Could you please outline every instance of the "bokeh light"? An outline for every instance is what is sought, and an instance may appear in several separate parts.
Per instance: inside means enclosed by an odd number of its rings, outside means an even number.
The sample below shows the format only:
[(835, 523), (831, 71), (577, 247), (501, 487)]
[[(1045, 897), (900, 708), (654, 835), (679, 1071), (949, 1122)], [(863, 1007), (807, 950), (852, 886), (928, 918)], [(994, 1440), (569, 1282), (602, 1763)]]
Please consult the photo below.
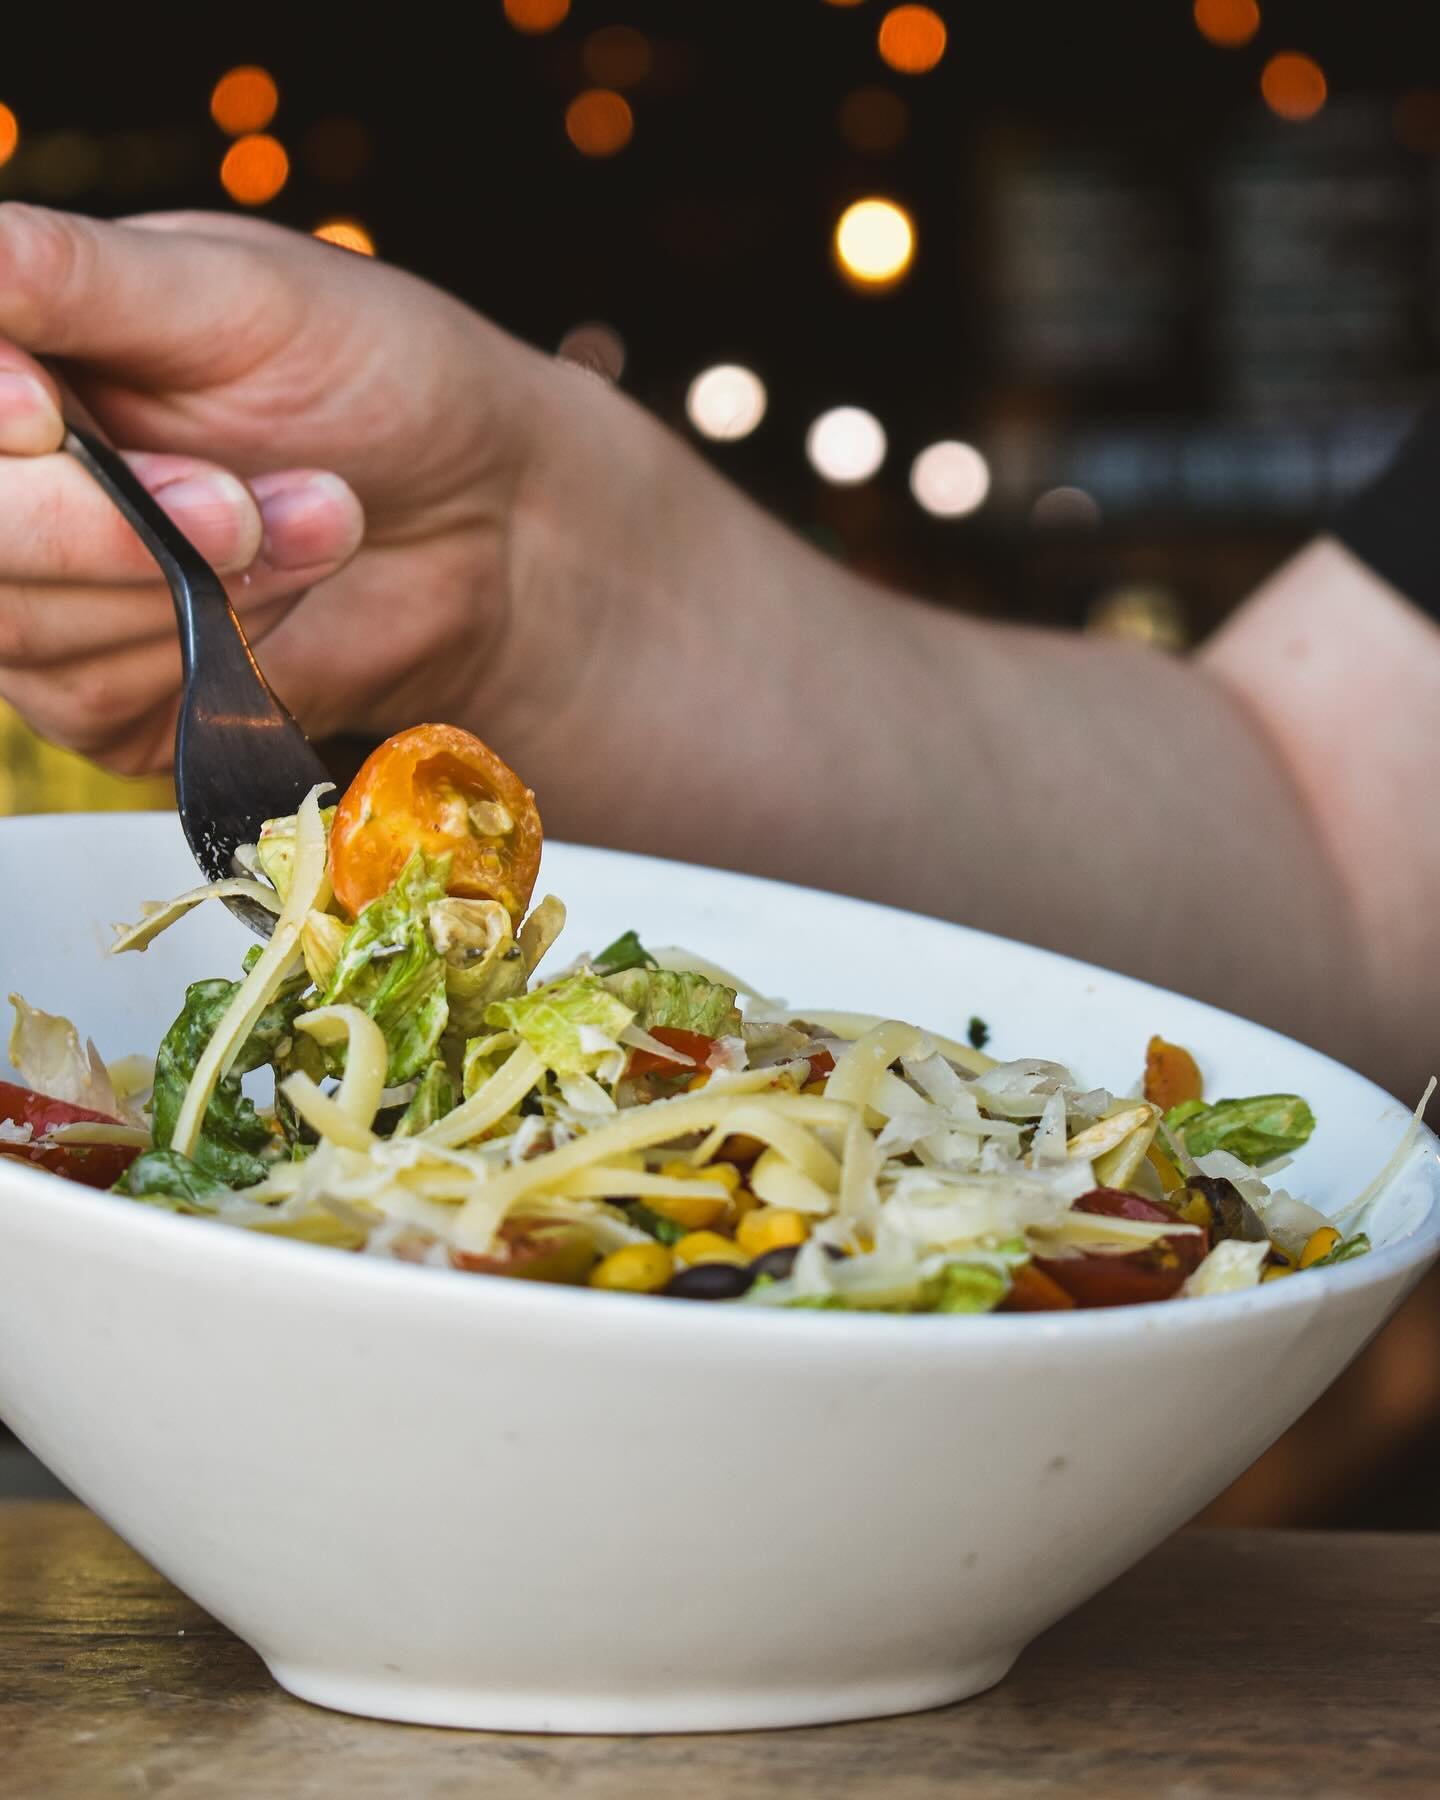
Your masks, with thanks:
[(106, 160), (100, 142), (91, 134), (71, 128), (32, 137), (27, 146), (25, 177), (27, 187), (34, 196), (46, 201), (69, 202), (96, 187)]
[(354, 118), (338, 116), (320, 120), (307, 131), (301, 142), (301, 155), (308, 172), (318, 179), (329, 182), (346, 182), (354, 179), (364, 172), (371, 159), (370, 137), (363, 124)]
[(588, 321), (571, 328), (562, 338), (556, 353), (558, 358), (611, 382), (618, 381), (624, 369), (627, 353), (623, 339), (615, 328), (601, 321)]
[(836, 485), (855, 485), (870, 479), (884, 463), (887, 447), (886, 434), (879, 420), (866, 410), (852, 406), (841, 406), (827, 411), (814, 420), (807, 433), (805, 448), (807, 457), (814, 468), (826, 481)]
[(638, 85), (647, 79), (653, 69), (653, 53), (648, 39), (639, 30), (621, 25), (602, 28), (594, 32), (586, 39), (581, 52), (581, 63), (587, 78), (598, 87), (621, 88)]
[(1094, 634), (1141, 643), (1176, 652), (1187, 647), (1190, 635), (1183, 606), (1177, 593), (1166, 585), (1136, 582), (1110, 589), (1095, 600), (1087, 612), (1085, 629)]
[(882, 20), (878, 32), (878, 45), (881, 58), (892, 68), (904, 74), (921, 74), (932, 70), (944, 56), (947, 40), (947, 29), (941, 17), (930, 6), (906, 4), (892, 8)]
[(323, 223), (316, 227), (313, 234), (317, 239), (366, 256), (375, 256), (374, 240), (368, 230), (356, 221), (348, 219), (335, 219)]
[(210, 110), (215, 123), (228, 134), (235, 136), (264, 131), (275, 115), (279, 101), (278, 87), (272, 76), (260, 66), (247, 65), (234, 68), (221, 77), (211, 92)]
[(13, 110), (6, 103), (0, 102), (0, 167), (11, 159), (18, 145), (20, 133), (18, 120)]
[(583, 91), (572, 100), (565, 114), (565, 130), (573, 145), (587, 157), (603, 158), (616, 154), (630, 142), (634, 130), (632, 110), (623, 96), (611, 89), (595, 88)]
[(942, 518), (959, 518), (975, 512), (984, 502), (989, 492), (991, 479), (989, 467), (983, 455), (970, 444), (954, 440), (945, 440), (928, 445), (914, 460), (910, 474), (910, 487), (913, 497), (925, 511)]
[(1224, 48), (1239, 48), (1250, 42), (1258, 31), (1261, 21), (1260, 9), (1255, 0), (1194, 0), (1193, 17), (1198, 30), (1214, 46)]
[(691, 383), (686, 396), (686, 413), (695, 429), (707, 438), (718, 441), (735, 441), (750, 435), (762, 421), (767, 407), (767, 393), (763, 382), (753, 371), (739, 364), (723, 364), (704, 369)]
[(1315, 116), (1325, 104), (1328, 90), (1326, 78), (1320, 66), (1312, 57), (1296, 52), (1280, 52), (1270, 58), (1262, 72), (1261, 89), (1265, 102), (1278, 117), (1293, 122), (1302, 122)]
[(836, 116), (841, 137), (854, 148), (870, 154), (885, 154), (897, 148), (907, 135), (910, 123), (910, 109), (899, 96), (882, 87), (865, 87), (852, 92), (842, 101)]
[(1101, 521), (1101, 509), (1093, 497), (1080, 487), (1064, 485), (1048, 489), (1036, 499), (1031, 510), (1031, 521), (1035, 526), (1049, 530), (1081, 530), (1095, 528)]
[(913, 258), (915, 243), (914, 225), (905, 210), (890, 200), (871, 197), (854, 203), (843, 212), (834, 230), (835, 255), (845, 275), (859, 285), (870, 288), (894, 285), (907, 271)]
[(289, 163), (287, 153), (277, 139), (266, 134), (250, 134), (237, 139), (228, 151), (221, 165), (221, 182), (230, 197), (241, 204), (251, 206), (263, 205), (279, 194), (288, 179)]
[(559, 26), (570, 13), (570, 0), (504, 0), (504, 15), (511, 25), (520, 32), (533, 35), (545, 34)]

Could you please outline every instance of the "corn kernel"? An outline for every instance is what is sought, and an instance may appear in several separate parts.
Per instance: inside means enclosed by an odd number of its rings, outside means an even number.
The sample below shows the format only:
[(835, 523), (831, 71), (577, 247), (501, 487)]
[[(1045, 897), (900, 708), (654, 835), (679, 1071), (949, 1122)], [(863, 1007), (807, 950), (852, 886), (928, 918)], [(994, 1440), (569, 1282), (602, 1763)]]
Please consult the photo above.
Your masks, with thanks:
[(701, 1179), (722, 1184), (732, 1195), (741, 1183), (741, 1172), (734, 1165), (723, 1162), (716, 1162), (700, 1165), (677, 1159), (663, 1164), (659, 1173), (667, 1179)]
[(808, 1224), (801, 1214), (793, 1210), (766, 1206), (750, 1212), (741, 1218), (736, 1230), (736, 1241), (752, 1259), (778, 1248), (801, 1245), (809, 1236)]
[(686, 1082), (684, 1091), (691, 1092), (698, 1091), (707, 1085), (710, 1079), (711, 1071), (703, 1070), (694, 1075)]
[(1265, 1269), (1261, 1277), (1262, 1284), (1268, 1282), (1286, 1277), (1293, 1274), (1295, 1270), (1294, 1265), (1284, 1264), (1270, 1266)]
[(591, 1271), (589, 1285), (609, 1290), (638, 1293), (656, 1292), (666, 1285), (674, 1272), (674, 1257), (667, 1247), (658, 1243), (632, 1243), (610, 1253)]
[(732, 1240), (712, 1231), (701, 1230), (688, 1233), (674, 1244), (674, 1253), (677, 1260), (687, 1265), (711, 1262), (725, 1262), (739, 1265), (748, 1262), (747, 1254)]
[(656, 1214), (692, 1231), (710, 1227), (725, 1217), (730, 1205), (728, 1198), (697, 1195), (679, 1196), (649, 1195), (643, 1202)]
[(1341, 1240), (1341, 1233), (1333, 1227), (1323, 1227), (1316, 1230), (1308, 1239), (1301, 1254), (1299, 1264), (1300, 1268), (1308, 1268), (1331, 1252)]
[(807, 1082), (800, 1091), (805, 1095), (822, 1096), (826, 1093), (827, 1079), (822, 1077)]

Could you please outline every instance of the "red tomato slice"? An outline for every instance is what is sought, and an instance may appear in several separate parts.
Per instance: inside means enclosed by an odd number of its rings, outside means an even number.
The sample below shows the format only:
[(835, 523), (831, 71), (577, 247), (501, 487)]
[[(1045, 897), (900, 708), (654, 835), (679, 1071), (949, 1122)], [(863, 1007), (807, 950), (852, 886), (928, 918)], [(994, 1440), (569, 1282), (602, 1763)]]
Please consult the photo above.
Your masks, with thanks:
[(810, 1073), (809, 1078), (811, 1082), (825, 1079), (835, 1068), (834, 1056), (827, 1048), (811, 1054), (808, 1058)]
[[(1174, 1295), (1208, 1252), (1208, 1235), (1203, 1231), (1162, 1238), (1139, 1252), (1124, 1254), (1089, 1252), (1066, 1258), (1035, 1259), (1034, 1267), (1064, 1289), (1080, 1307), (1103, 1307), (1166, 1300)], [(1075, 1202), (1075, 1210), (1160, 1223), (1180, 1223), (1174, 1208), (1122, 1190), (1096, 1189)]]
[(354, 916), (389, 887), (417, 847), (432, 857), (451, 856), (449, 892), (455, 896), (499, 900), (517, 923), (525, 911), (538, 871), (543, 832), (533, 794), (497, 755), (472, 734), (450, 725), (427, 724), (414, 727), (385, 741), (365, 761), (337, 807), (330, 838), (331, 875), (337, 899)]
[(627, 1077), (656, 1074), (685, 1077), (704, 1069), (716, 1043), (715, 1038), (678, 1028), (659, 1026), (652, 1029), (648, 1034), (664, 1045), (693, 1060), (694, 1068), (666, 1059), (657, 1053), (638, 1048), (632, 1051), (625, 1073)]
[(0, 1117), (16, 1125), (31, 1125), (32, 1141), (20, 1144), (0, 1143), (0, 1154), (96, 1188), (110, 1188), (139, 1153), (131, 1147), (100, 1145), (48, 1145), (36, 1142), (57, 1126), (80, 1122), (118, 1123), (112, 1116), (65, 1102), (12, 1083), (0, 1082)]
[(1077, 1301), (1066, 1289), (1031, 1263), (1014, 1272), (1011, 1290), (998, 1310), (1017, 1311), (1045, 1311), (1074, 1309)]

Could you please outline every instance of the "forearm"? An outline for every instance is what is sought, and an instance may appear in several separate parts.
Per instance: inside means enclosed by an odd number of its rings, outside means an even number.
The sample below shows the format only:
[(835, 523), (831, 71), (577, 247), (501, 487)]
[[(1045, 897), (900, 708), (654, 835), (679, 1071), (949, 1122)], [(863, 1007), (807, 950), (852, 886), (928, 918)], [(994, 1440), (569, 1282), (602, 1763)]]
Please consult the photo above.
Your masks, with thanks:
[[(484, 718), (535, 783), (552, 833), (777, 876), (900, 903), (1111, 965), (1264, 1019), (1399, 1081), (1410, 1067), (1390, 1053), (1374, 983), (1356, 972), (1362, 933), (1355, 907), (1305, 792), (1251, 710), (1207, 664), (1065, 635), (992, 626), (887, 594), (824, 557), (750, 506), (659, 428), (626, 411), (615, 512), (598, 538), (568, 530), (564, 489), (534, 502), (528, 570), (516, 570), (515, 589), (553, 583), (544, 614), (582, 654), (547, 657), (543, 641), (512, 643), (503, 663), (508, 700), (490, 688)], [(623, 429), (609, 407), (596, 409), (610, 431)]]

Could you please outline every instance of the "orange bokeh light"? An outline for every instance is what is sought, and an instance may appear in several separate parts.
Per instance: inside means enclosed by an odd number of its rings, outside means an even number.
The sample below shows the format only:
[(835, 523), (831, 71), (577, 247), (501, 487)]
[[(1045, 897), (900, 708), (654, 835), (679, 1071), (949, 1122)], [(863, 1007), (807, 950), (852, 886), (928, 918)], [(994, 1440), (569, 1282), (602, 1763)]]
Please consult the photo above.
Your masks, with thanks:
[(227, 152), (220, 170), (222, 184), (232, 199), (244, 205), (255, 206), (264, 204), (275, 197), (285, 185), (289, 172), (289, 159), (283, 147), (274, 137), (264, 134), (249, 134), (238, 139)]
[(8, 105), (0, 102), (0, 167), (7, 163), (13, 155), (18, 145), (20, 133), (17, 117)]
[(1250, 42), (1258, 31), (1261, 20), (1260, 10), (1256, 0), (1194, 0), (1193, 15), (1197, 29), (1213, 45), (1224, 48), (1239, 48)]
[(570, 10), (570, 0), (504, 0), (504, 15), (514, 28), (526, 34), (538, 35), (551, 31), (563, 22)]
[(581, 153), (590, 157), (608, 157), (622, 150), (632, 139), (634, 126), (632, 109), (622, 95), (610, 89), (592, 88), (577, 95), (566, 110), (565, 129), (570, 140)]
[(365, 256), (375, 256), (374, 240), (365, 228), (353, 220), (338, 219), (323, 223), (316, 227), (312, 235), (317, 239)]
[(890, 67), (901, 73), (920, 74), (933, 69), (940, 61), (946, 48), (947, 34), (944, 22), (931, 7), (915, 4), (905, 4), (894, 8), (882, 19), (878, 34), (878, 46), (881, 57)]
[(1325, 75), (1317, 62), (1309, 56), (1294, 52), (1281, 52), (1271, 57), (1264, 67), (1261, 78), (1262, 95), (1271, 110), (1286, 121), (1299, 122), (1315, 116), (1325, 104), (1328, 90)]
[(262, 68), (255, 66), (241, 66), (228, 71), (216, 84), (211, 96), (210, 111), (217, 125), (233, 137), (263, 131), (273, 118), (279, 103), (278, 87), (272, 76)]

